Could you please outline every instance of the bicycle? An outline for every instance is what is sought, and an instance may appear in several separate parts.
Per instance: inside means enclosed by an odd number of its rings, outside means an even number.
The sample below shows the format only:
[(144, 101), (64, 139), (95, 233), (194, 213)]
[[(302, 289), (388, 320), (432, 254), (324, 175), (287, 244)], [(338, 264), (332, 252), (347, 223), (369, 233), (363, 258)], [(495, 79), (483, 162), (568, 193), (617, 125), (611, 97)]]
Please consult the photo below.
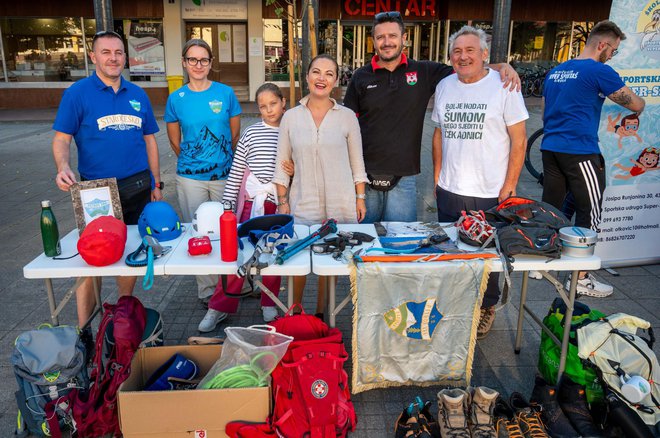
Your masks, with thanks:
[(525, 155), (524, 164), (527, 170), (540, 185), (543, 185), (543, 166), (540, 148), (543, 138), (543, 128), (536, 131), (529, 137)]

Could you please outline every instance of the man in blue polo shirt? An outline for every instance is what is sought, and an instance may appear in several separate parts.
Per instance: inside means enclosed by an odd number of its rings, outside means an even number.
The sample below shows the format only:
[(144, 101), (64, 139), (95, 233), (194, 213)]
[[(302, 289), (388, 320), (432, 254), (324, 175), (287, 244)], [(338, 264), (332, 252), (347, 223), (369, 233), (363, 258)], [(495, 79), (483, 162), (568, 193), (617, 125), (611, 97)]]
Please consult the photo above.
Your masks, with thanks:
[[(619, 45), (627, 37), (616, 24), (605, 19), (594, 26), (580, 55), (576, 58), (563, 63), (549, 72), (544, 85), (544, 135), (541, 147), (544, 173), (543, 200), (561, 209), (567, 191), (571, 192), (575, 199), (576, 226), (598, 230), (601, 215), (602, 197), (605, 187), (605, 163), (598, 144), (598, 129), (602, 107), (606, 97), (627, 109), (639, 113), (644, 109), (646, 102), (625, 85), (618, 73), (605, 63), (617, 54)], [(577, 294), (598, 297), (605, 297), (613, 293), (612, 286), (596, 280), (593, 275), (581, 272), (577, 287)]]
[[(55, 133), (52, 144), (54, 158), (57, 169), (56, 185), (65, 192), (76, 182), (76, 177), (70, 166), (70, 153), (71, 139), (74, 138), (78, 151), (78, 169), (81, 180), (87, 180), (116, 177), (118, 181), (124, 221), (128, 224), (136, 224), (142, 210), (149, 200), (162, 200), (158, 148), (154, 134), (159, 130), (147, 95), (141, 88), (124, 80), (121, 75), (126, 59), (123, 41), (120, 35), (111, 31), (104, 31), (94, 35), (90, 57), (96, 68), (95, 74), (77, 82), (65, 91), (53, 127)], [(76, 291), (78, 319), (81, 326), (87, 321), (93, 310), (95, 303), (92, 278), (87, 278)], [(136, 277), (117, 277), (119, 295), (131, 295), (136, 281)]]

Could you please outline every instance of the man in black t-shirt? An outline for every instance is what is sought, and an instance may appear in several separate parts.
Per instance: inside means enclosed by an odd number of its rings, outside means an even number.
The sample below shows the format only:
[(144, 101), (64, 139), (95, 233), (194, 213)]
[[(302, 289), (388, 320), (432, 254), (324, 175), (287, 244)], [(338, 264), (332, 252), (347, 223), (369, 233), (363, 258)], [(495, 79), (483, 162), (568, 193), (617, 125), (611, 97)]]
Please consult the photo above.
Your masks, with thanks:
[[(411, 222), (416, 220), (416, 175), (420, 173), (421, 140), (424, 120), (429, 99), (433, 94), (438, 82), (453, 72), (451, 67), (438, 62), (412, 60), (402, 53), (406, 40), (401, 14), (397, 10), (375, 14), (372, 32), (376, 54), (369, 64), (355, 71), (350, 81), (343, 104), (357, 113), (361, 129), (365, 167), (371, 182), (366, 191), (366, 202), (367, 212), (364, 223), (380, 221), (400, 221)], [(506, 86), (519, 87), (520, 79), (509, 64), (496, 64), (489, 67), (499, 71)]]

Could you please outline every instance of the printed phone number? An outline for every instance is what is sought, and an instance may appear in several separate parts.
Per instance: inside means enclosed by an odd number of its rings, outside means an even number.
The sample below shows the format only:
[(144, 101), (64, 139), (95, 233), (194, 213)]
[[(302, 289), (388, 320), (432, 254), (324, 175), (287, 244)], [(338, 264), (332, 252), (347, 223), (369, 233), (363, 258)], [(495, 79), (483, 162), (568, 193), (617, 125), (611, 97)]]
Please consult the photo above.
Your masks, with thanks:
[[(620, 235), (618, 236), (608, 236), (604, 238), (605, 243), (606, 242), (619, 241), (626, 240), (634, 240), (636, 237), (636, 235)], [(600, 242), (604, 239), (599, 239)]]
[(631, 221), (635, 218), (632, 216), (623, 216), (621, 217), (609, 217), (603, 218), (603, 223), (611, 222), (630, 221)]

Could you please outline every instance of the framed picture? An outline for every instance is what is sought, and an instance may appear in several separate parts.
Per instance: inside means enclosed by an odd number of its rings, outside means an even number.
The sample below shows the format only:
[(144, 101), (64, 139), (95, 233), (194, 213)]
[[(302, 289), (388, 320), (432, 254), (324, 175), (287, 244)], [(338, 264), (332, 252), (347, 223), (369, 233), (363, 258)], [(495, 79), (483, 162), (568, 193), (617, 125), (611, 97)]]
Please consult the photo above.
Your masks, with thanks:
[(80, 234), (89, 222), (98, 217), (110, 215), (120, 220), (123, 220), (121, 205), (116, 178), (103, 179), (84, 181), (73, 184), (70, 188), (76, 223)]

